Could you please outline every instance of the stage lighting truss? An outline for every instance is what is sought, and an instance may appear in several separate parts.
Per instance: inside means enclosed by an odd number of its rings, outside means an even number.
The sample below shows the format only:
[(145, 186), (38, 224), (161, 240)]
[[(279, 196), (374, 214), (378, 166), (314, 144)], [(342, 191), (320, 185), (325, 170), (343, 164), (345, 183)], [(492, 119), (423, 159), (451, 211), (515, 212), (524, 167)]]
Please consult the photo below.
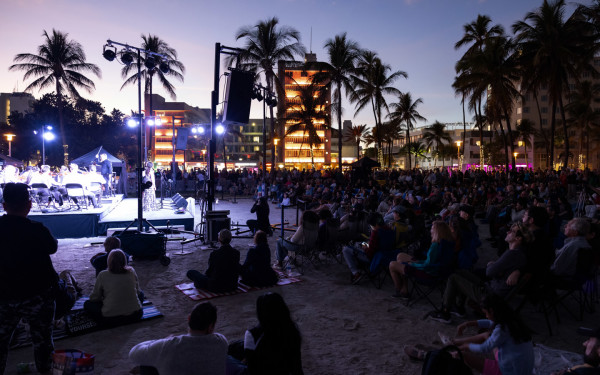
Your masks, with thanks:
[[(132, 64), (136, 58), (135, 51), (139, 51), (145, 53), (144, 64), (148, 70), (159, 70), (164, 74), (169, 73), (170, 69), (169, 60), (166, 55), (141, 49), (124, 44), (108, 40), (103, 49), (103, 55), (106, 60), (113, 62), (118, 55), (119, 57), (118, 61), (127, 67)], [(117, 48), (113, 44), (124, 46), (118, 53)]]
[(255, 85), (253, 89), (251, 94), (251, 98), (259, 101), (265, 100), (265, 104), (270, 107), (274, 107), (277, 106), (277, 100), (275, 94), (268, 90), (269, 89), (260, 85)]

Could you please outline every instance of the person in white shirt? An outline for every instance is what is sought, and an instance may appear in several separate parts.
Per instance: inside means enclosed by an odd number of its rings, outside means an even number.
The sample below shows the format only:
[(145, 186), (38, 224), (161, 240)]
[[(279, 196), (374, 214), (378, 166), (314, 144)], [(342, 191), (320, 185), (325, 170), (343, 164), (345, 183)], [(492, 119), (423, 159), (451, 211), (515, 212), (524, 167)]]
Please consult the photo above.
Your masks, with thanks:
[(160, 375), (184, 375), (191, 374), (220, 375), (225, 374), (226, 370), (228, 343), (225, 337), (218, 333), (214, 332), (217, 318), (217, 308), (209, 302), (206, 302), (195, 306), (188, 318), (189, 329), (187, 334), (169, 337), (162, 339), (146, 341), (136, 345), (131, 350), (129, 354), (130, 359), (141, 366), (141, 370), (145, 370), (149, 367), (156, 369)]

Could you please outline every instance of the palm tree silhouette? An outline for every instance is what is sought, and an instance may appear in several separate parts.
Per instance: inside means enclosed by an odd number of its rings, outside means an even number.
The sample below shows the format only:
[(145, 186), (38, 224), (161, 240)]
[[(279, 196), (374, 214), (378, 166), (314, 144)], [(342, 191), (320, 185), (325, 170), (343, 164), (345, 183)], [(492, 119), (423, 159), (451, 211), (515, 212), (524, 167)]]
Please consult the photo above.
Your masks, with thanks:
[(10, 71), (25, 71), (23, 79), (36, 78), (25, 89), (25, 91), (42, 90), (54, 84), (57, 97), (57, 102), (60, 132), (64, 153), (64, 164), (68, 165), (68, 146), (64, 127), (62, 94), (66, 92), (69, 96), (76, 100), (80, 99), (79, 88), (91, 93), (95, 88), (94, 82), (82, 73), (89, 72), (101, 78), (101, 71), (95, 64), (87, 63), (85, 54), (81, 45), (77, 42), (68, 38), (68, 34), (53, 29), (50, 35), (44, 30), (43, 35), (45, 42), (38, 47), (37, 54), (26, 53), (18, 54), (12, 59), (16, 64), (9, 66)]
[[(303, 56), (306, 50), (300, 41), (300, 34), (296, 29), (285, 26), (280, 26), (278, 18), (274, 17), (260, 22), (255, 25), (242, 27), (236, 34), (236, 40), (243, 39), (245, 44), (241, 53), (236, 57), (229, 59), (230, 64), (235, 58), (239, 61), (238, 68), (254, 72), (257, 76), (262, 75), (266, 81), (267, 89), (276, 94), (280, 104), (285, 97), (284, 88), (281, 81), (275, 72), (275, 68), (280, 60), (293, 60), (298, 56)], [(283, 140), (282, 123), (276, 131), (272, 107), (270, 107), (271, 125), (271, 135), (279, 134)], [(271, 141), (271, 152), (272, 166), (275, 166), (275, 146)]]
[(357, 159), (360, 159), (360, 142), (363, 140), (367, 133), (367, 125), (355, 125), (345, 130), (344, 135), (344, 142), (354, 142), (356, 145)]
[(582, 149), (585, 137), (586, 149), (585, 168), (588, 167), (590, 147), (590, 135), (597, 133), (600, 128), (600, 111), (594, 109), (593, 104), (600, 102), (600, 84), (593, 84), (589, 81), (581, 81), (576, 86), (576, 90), (569, 95), (570, 103), (565, 107), (570, 116), (570, 124), (574, 124), (580, 132), (579, 150), (579, 154), (582, 155)]
[(528, 167), (528, 156), (527, 149), (532, 147), (531, 137), (537, 134), (534, 127), (534, 123), (530, 120), (526, 119), (522, 119), (516, 126), (516, 138), (518, 139), (520, 138), (523, 143), (524, 147), (525, 157), (525, 163)]
[[(413, 101), (411, 94), (408, 92), (406, 93), (400, 93), (398, 97), (398, 102), (391, 104), (392, 110), (388, 117), (389, 117), (391, 121), (405, 127), (406, 133), (405, 141), (407, 145), (410, 143), (410, 131), (414, 129), (414, 124), (418, 121), (426, 121), (425, 117), (421, 116), (416, 107), (424, 101), (420, 98)], [(408, 169), (411, 170), (411, 154), (409, 151), (408, 156)]]
[[(302, 132), (302, 136), (306, 137), (306, 141), (310, 149), (311, 161), (312, 166), (314, 167), (314, 147), (320, 145), (323, 141), (318, 134), (318, 130), (324, 130), (330, 127), (331, 122), (330, 115), (330, 106), (318, 83), (312, 81), (307, 85), (298, 85), (296, 90), (300, 92), (295, 98), (297, 103), (286, 112), (286, 121), (290, 124), (284, 136), (288, 136), (298, 132)], [(302, 143), (299, 152), (302, 155)]]
[[(423, 132), (423, 139), (427, 148), (435, 147), (434, 168), (436, 165), (437, 158), (440, 154), (440, 147), (445, 143), (451, 143), (452, 139), (449, 133), (445, 129), (445, 125), (437, 121), (431, 125), (425, 128)], [(443, 167), (444, 165), (444, 158), (443, 161)]]

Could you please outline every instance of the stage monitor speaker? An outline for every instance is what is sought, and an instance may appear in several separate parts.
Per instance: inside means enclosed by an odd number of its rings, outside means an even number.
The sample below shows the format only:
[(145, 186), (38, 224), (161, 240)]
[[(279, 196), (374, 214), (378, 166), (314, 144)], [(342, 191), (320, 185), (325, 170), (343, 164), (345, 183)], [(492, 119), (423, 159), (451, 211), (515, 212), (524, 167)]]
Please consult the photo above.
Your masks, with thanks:
[(175, 201), (174, 201), (172, 206), (177, 209), (184, 208), (184, 209), (187, 208), (188, 204), (187, 200), (183, 198)]
[(189, 129), (185, 128), (179, 128), (177, 129), (176, 140), (176, 150), (184, 150), (184, 152), (187, 148), (187, 141), (189, 133)]
[(246, 124), (249, 122), (249, 118), (251, 102), (251, 98), (254, 82), (254, 75), (253, 73), (237, 69), (232, 69), (228, 77), (225, 98), (223, 123), (226, 124), (232, 123), (237, 124)]
[(140, 259), (157, 259), (165, 256), (166, 250), (166, 236), (162, 233), (141, 233), (138, 231), (129, 231), (115, 231), (113, 235), (114, 236), (119, 238), (121, 242), (121, 249), (133, 257)]
[(218, 241), (218, 234), (222, 229), (226, 229), (231, 230), (231, 219), (227, 217), (224, 218), (220, 218), (216, 219), (207, 218), (207, 225), (208, 241), (213, 242)]

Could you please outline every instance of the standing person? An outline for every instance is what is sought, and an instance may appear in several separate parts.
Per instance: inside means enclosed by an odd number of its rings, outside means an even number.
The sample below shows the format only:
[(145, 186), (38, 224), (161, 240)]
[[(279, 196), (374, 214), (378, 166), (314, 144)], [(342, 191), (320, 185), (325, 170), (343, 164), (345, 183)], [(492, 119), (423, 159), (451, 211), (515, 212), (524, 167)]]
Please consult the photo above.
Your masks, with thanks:
[(49, 372), (51, 368), (51, 355), (54, 349), (52, 331), (55, 306), (54, 291), (58, 284), (58, 276), (52, 264), (50, 254), (57, 252), (57, 242), (46, 227), (39, 223), (29, 220), (27, 216), (31, 208), (31, 203), (27, 185), (20, 183), (8, 183), (4, 189), (4, 208), (7, 213), (0, 218), (0, 237), (2, 241), (0, 248), (0, 374), (4, 373), (8, 355), (9, 341), (21, 318), (30, 324), (31, 339), (33, 343), (36, 369), (41, 373)]
[[(162, 339), (146, 341), (134, 346), (129, 353), (129, 358), (141, 366), (141, 374), (158, 373), (162, 375), (189, 375), (201, 373), (208, 375), (221, 375), (225, 374), (228, 344), (226, 338), (221, 334), (214, 332), (217, 318), (217, 309), (209, 301), (195, 306), (188, 318), (188, 334), (173, 336)], [(152, 373), (148, 367), (155, 369)]]
[(100, 173), (105, 180), (104, 187), (104, 191), (103, 196), (109, 196), (113, 170), (112, 163), (108, 158), (106, 153), (100, 153)]
[(232, 235), (228, 229), (222, 229), (218, 235), (218, 240), (221, 245), (219, 249), (215, 250), (209, 255), (208, 268), (205, 274), (195, 270), (188, 270), (187, 277), (194, 282), (196, 288), (206, 289), (213, 292), (219, 293), (233, 291), (237, 289), (240, 266), (240, 255), (239, 251), (230, 246)]
[(269, 235), (272, 235), (273, 232), (270, 223), (269, 216), (270, 210), (266, 196), (261, 196), (254, 204), (251, 209), (251, 213), (256, 213), (258, 219), (254, 220), (247, 220), (247, 225), (254, 235), (257, 230), (261, 230), (265, 232)]
[(146, 165), (143, 176), (143, 190), (142, 197), (143, 211), (154, 211), (158, 210), (156, 199), (156, 188), (154, 171), (152, 162), (147, 162)]

